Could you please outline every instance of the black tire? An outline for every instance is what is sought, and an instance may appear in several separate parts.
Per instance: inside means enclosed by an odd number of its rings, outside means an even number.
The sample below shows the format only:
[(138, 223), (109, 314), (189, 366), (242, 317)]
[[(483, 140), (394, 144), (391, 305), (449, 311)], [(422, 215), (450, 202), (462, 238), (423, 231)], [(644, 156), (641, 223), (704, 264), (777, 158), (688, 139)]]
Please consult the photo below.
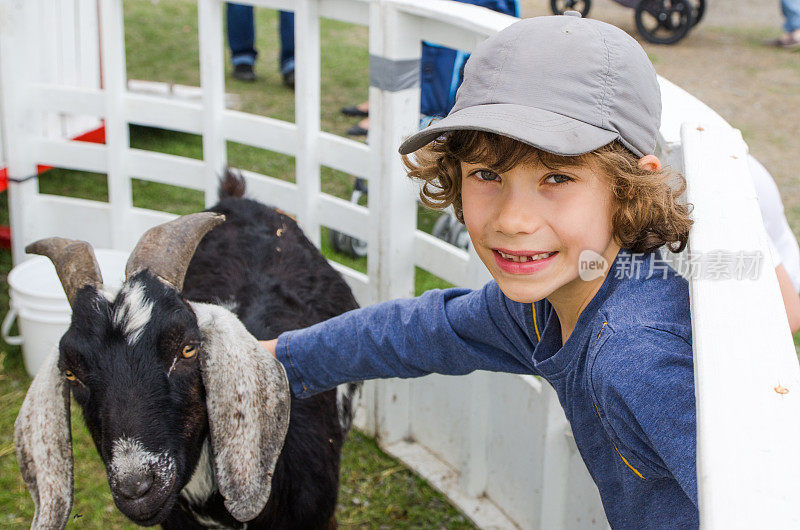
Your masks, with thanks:
[(454, 234), (451, 241), (453, 245), (464, 250), (468, 250), (470, 240), (468, 232), (465, 226), (459, 223), (453, 230)]
[(431, 234), (436, 237), (444, 241), (448, 241), (450, 232), (450, 215), (447, 213), (443, 213), (438, 217), (433, 226)]
[(366, 257), (368, 252), (367, 247), (367, 242), (356, 238), (347, 236), (349, 240), (348, 242), (349, 248), (349, 254), (354, 257), (359, 258)]
[(693, 26), (696, 26), (700, 21), (704, 15), (705, 11), (705, 0), (696, 0), (696, 4), (693, 11)]
[(683, 38), (693, 26), (693, 15), (694, 7), (686, 0), (641, 0), (637, 5), (635, 11), (635, 20), (637, 29), (646, 40), (655, 44), (673, 44)]
[(572, 10), (580, 12), (585, 19), (588, 15), (591, 5), (591, 0), (550, 0), (551, 9), (554, 15), (563, 15), (565, 11)]
[(345, 234), (329, 228), (328, 232), (329, 240), (331, 246), (336, 252), (345, 253), (345, 247), (343, 242), (343, 238), (346, 237)]

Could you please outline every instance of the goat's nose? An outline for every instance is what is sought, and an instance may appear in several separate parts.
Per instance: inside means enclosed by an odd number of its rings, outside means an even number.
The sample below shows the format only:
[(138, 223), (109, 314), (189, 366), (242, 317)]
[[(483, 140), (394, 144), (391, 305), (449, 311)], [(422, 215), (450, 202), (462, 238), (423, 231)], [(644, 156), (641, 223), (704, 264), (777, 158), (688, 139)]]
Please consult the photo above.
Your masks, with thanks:
[(152, 472), (148, 471), (143, 471), (140, 473), (131, 474), (118, 484), (118, 489), (121, 494), (129, 499), (135, 500), (141, 498), (149, 491), (152, 486), (154, 477)]

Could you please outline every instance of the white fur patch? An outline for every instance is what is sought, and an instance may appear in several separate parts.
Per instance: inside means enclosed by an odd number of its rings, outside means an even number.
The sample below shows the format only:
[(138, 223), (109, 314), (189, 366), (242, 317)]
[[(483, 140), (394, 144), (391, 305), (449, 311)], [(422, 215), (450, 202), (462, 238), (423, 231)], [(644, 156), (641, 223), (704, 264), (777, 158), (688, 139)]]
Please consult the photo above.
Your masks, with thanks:
[(112, 448), (112, 459), (109, 471), (109, 478), (112, 486), (124, 480), (127, 476), (150, 471), (159, 478), (158, 483), (165, 489), (172, 483), (172, 476), (175, 472), (175, 460), (166, 452), (153, 452), (146, 450), (139, 440), (123, 437), (114, 441)]
[(133, 346), (141, 335), (143, 329), (151, 319), (153, 307), (153, 303), (145, 296), (144, 286), (137, 282), (127, 284), (120, 293), (123, 297), (121, 302), (116, 308), (113, 317), (113, 321), (114, 325), (121, 329), (129, 345)]
[(179, 494), (192, 505), (202, 505), (210, 498), (217, 489), (213, 466), (211, 451), (207, 437), (202, 448), (199, 460), (190, 480)]
[(178, 360), (178, 356), (176, 355), (169, 369), (167, 376), (167, 378), (169, 378)]
[[(180, 493), (181, 497), (187, 501), (187, 507), (192, 513), (193, 520), (206, 528), (233, 528), (225, 525), (213, 518), (197, 512), (196, 508), (204, 505), (213, 494), (218, 490), (214, 473), (213, 458), (208, 437), (204, 442), (199, 460), (190, 480)], [(246, 523), (244, 526), (239, 528), (247, 528)]]
[(355, 399), (358, 392), (360, 391), (361, 385), (357, 383), (349, 383), (342, 385), (338, 385), (337, 390), (336, 399), (339, 424), (343, 432), (348, 432), (352, 424), (355, 407)]

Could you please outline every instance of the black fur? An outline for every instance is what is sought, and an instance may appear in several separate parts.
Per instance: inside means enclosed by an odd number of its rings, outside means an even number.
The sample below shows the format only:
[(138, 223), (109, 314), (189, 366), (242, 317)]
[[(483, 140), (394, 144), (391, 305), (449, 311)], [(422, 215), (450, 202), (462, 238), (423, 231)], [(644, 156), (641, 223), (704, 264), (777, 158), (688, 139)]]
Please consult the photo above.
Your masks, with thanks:
[[(178, 494), (193, 476), (209, 428), (198, 360), (178, 357), (168, 378), (177, 350), (201, 340), (195, 317), (186, 300), (228, 305), (254, 336), (260, 339), (274, 338), (282, 332), (311, 325), (357, 307), (351, 291), (290, 217), (242, 196), (245, 183), (229, 172), (220, 184), (220, 202), (209, 210), (225, 214), (227, 220), (208, 234), (199, 245), (189, 267), (181, 295), (161, 283), (145, 270), (127, 282), (140, 284), (153, 306), (152, 317), (132, 347), (111, 321), (115, 310), (123, 302), (124, 294), (111, 303), (90, 287), (81, 290), (75, 302), (72, 325), (61, 341), (60, 369), (74, 372), (79, 382), (71, 385), (103, 462), (109, 466), (112, 450), (111, 443), (122, 434), (142, 441), (150, 452), (166, 451), (176, 458), (175, 486), (167, 498), (158, 499), (138, 516), (137, 507), (129, 507), (115, 495), (118, 506), (139, 525), (161, 524), (168, 529), (203, 527), (197, 519), (207, 518), (232, 527), (242, 526), (228, 514), (218, 491), (201, 504), (193, 504)], [(266, 507), (257, 518), (247, 523), (247, 528), (310, 529), (332, 527), (337, 497), (340, 452), (346, 431), (339, 424), (335, 389), (304, 400), (292, 399), (289, 430), (272, 479), (272, 492)], [(351, 403), (344, 403), (349, 415)]]

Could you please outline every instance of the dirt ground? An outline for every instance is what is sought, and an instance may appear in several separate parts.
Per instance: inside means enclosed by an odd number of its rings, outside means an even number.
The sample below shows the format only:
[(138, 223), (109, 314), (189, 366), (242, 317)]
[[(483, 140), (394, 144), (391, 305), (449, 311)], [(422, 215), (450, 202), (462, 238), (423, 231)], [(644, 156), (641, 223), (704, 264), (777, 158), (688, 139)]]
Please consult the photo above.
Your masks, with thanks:
[[(707, 0), (705, 17), (681, 42), (670, 46), (654, 45), (642, 40), (635, 28), (634, 11), (609, 0), (593, 0), (589, 16), (618, 26), (636, 38), (641, 43), (653, 62), (658, 73), (697, 97), (716, 111), (732, 125), (741, 130), (751, 152), (771, 172), (781, 192), (788, 220), (796, 236), (800, 239), (800, 50), (784, 50), (764, 46), (763, 41), (781, 35), (783, 22), (779, 0)], [(523, 0), (522, 9), (524, 17), (551, 14), (548, 0)]]

